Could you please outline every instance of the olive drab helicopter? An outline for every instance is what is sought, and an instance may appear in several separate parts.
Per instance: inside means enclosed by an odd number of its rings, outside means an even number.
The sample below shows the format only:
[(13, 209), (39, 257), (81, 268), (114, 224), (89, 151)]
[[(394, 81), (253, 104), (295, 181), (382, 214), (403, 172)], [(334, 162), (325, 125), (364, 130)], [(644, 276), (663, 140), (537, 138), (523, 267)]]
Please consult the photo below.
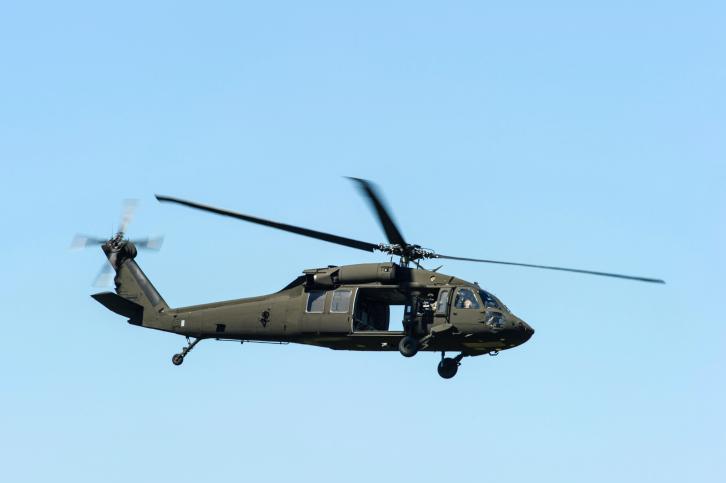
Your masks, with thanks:
[[(115, 275), (115, 292), (94, 293), (93, 298), (110, 310), (127, 318), (130, 324), (186, 336), (188, 344), (172, 358), (173, 365), (181, 365), (191, 350), (202, 340), (231, 340), (245, 342), (301, 343), (341, 350), (377, 351), (398, 351), (405, 357), (413, 357), (420, 351), (441, 352), (437, 373), (446, 380), (455, 376), (463, 358), (499, 352), (522, 344), (532, 337), (534, 329), (510, 311), (500, 299), (473, 283), (422, 267), (419, 261), (440, 259), (509, 265), (580, 273), (655, 283), (665, 283), (658, 279), (586, 270), (443, 255), (406, 241), (390, 215), (374, 185), (366, 180), (351, 178), (371, 205), (389, 242), (376, 244), (259, 218), (173, 197), (157, 195), (158, 201), (177, 204), (369, 252), (381, 252), (390, 256), (391, 261), (308, 269), (278, 292), (267, 295), (178, 308), (170, 308), (135, 261), (139, 244), (125, 238), (125, 223), (116, 235), (107, 240), (85, 237), (85, 244), (100, 244)], [(390, 330), (391, 306), (403, 306), (402, 330)], [(146, 239), (140, 242), (142, 247), (151, 248), (155, 244)], [(446, 352), (459, 354), (447, 358)]]

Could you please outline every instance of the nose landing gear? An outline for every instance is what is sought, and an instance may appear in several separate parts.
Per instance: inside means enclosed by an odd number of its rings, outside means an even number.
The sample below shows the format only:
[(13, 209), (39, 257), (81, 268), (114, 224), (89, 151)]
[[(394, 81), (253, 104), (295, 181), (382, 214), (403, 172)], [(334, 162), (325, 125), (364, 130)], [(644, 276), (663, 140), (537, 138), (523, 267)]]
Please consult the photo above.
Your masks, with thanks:
[(465, 355), (464, 353), (459, 354), (459, 355), (453, 358), (444, 357), (446, 353), (442, 352), (442, 358), (437, 368), (438, 373), (442, 378), (447, 379), (453, 378), (458, 372), (458, 368), (461, 364), (461, 361)]
[(196, 344), (200, 342), (203, 339), (197, 338), (192, 342), (188, 336), (187, 338), (187, 346), (184, 347), (181, 352), (173, 355), (172, 359), (172, 363), (176, 366), (178, 366), (182, 364), (186, 355), (194, 348)]

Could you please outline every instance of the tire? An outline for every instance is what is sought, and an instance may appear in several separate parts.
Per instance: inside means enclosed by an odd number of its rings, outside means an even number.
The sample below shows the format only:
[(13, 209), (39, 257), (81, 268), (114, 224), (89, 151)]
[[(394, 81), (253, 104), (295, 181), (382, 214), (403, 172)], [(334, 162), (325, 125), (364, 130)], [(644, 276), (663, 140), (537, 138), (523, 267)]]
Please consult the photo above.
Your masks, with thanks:
[(457, 373), (459, 364), (451, 358), (444, 358), (438, 365), (437, 369), (438, 373), (442, 378), (447, 379), (453, 378)]
[(418, 340), (411, 336), (405, 336), (400, 340), (399, 345), (399, 350), (401, 354), (405, 357), (413, 357), (418, 351)]
[(184, 360), (184, 357), (180, 354), (174, 354), (174, 355), (172, 358), (172, 363), (176, 366), (178, 366), (182, 364)]

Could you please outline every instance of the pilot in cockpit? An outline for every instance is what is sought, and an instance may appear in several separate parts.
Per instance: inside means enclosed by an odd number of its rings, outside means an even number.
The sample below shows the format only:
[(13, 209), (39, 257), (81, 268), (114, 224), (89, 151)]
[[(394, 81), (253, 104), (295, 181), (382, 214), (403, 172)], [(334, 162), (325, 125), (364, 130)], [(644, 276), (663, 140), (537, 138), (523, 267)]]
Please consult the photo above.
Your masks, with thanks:
[(455, 302), (455, 308), (472, 309), (477, 309), (480, 307), (478, 302), (472, 290), (468, 288), (461, 288), (457, 294)]

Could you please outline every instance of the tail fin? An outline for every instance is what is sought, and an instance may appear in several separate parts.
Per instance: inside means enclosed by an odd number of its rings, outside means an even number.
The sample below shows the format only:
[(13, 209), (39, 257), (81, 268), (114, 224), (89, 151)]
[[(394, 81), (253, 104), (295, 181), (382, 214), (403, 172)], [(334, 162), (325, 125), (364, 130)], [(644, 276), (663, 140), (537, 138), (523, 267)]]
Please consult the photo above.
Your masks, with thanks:
[(170, 308), (134, 260), (137, 253), (136, 248), (132, 242), (115, 238), (101, 246), (109, 262), (116, 272), (114, 280), (115, 284), (116, 294), (108, 293), (95, 294), (93, 297), (109, 309), (115, 312), (128, 317), (130, 323), (163, 330), (171, 329), (170, 317), (165, 313)]

